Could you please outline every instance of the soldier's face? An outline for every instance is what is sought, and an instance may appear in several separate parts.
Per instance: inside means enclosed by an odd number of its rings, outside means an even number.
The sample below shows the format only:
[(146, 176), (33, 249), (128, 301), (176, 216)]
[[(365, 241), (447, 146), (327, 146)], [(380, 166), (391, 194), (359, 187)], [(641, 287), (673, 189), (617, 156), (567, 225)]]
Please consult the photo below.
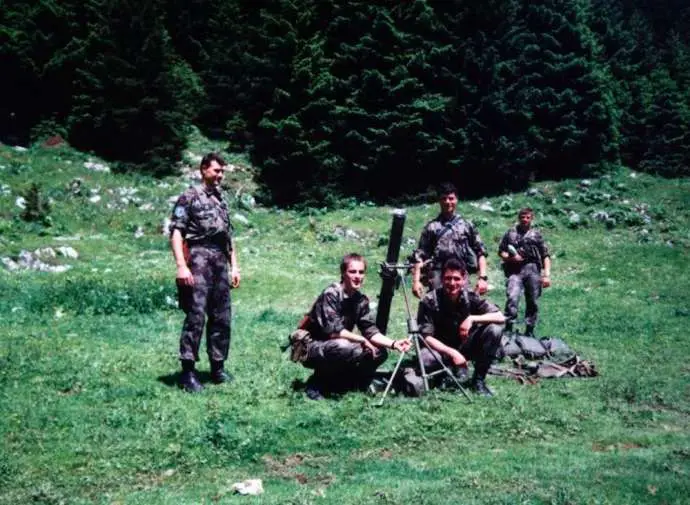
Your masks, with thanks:
[(531, 225), (533, 218), (533, 214), (528, 213), (524, 213), (519, 215), (519, 225), (524, 229), (529, 229)]
[(343, 280), (342, 280), (345, 291), (349, 293), (356, 291), (360, 289), (364, 280), (365, 274), (365, 267), (364, 262), (355, 260), (350, 262), (347, 266), (343, 275)]
[(466, 283), (467, 279), (467, 275), (461, 271), (457, 270), (449, 269), (443, 272), (442, 282), (443, 288), (448, 296), (454, 299), (460, 294)]
[(454, 193), (450, 193), (441, 196), (439, 200), (440, 207), (443, 214), (449, 215), (455, 213), (457, 205), (458, 199), (457, 201), (457, 197)]
[(206, 185), (210, 186), (219, 187), (223, 179), (224, 173), (224, 167), (214, 160), (206, 167), (201, 169), (202, 180)]

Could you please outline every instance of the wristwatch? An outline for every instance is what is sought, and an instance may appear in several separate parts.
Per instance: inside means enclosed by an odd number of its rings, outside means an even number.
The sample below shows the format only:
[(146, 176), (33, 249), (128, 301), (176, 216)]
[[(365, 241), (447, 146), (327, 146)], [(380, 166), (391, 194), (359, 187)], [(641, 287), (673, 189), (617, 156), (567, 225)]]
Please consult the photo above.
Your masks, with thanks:
[(478, 278), (479, 280), (488, 281), (488, 276), (484, 275), (483, 276), (479, 276)]

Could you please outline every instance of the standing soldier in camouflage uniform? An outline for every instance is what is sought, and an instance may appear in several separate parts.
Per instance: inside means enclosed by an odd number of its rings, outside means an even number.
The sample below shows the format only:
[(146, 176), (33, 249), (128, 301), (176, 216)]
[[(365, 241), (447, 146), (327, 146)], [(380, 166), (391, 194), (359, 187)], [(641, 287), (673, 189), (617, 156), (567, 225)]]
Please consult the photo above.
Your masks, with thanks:
[(489, 397), (494, 395), (484, 382), (491, 364), (499, 348), (505, 317), (497, 306), (483, 299), (475, 292), (466, 290), (468, 275), (466, 267), (460, 260), (452, 258), (444, 264), (442, 271), (442, 287), (429, 291), (420, 302), (417, 319), (420, 333), (426, 344), (421, 350), (420, 357), (427, 372), (441, 367), (434, 355), (455, 368), (456, 375), (465, 376), (467, 359), (473, 359), (474, 369), (471, 384), (472, 389), (480, 395)]
[(478, 272), (478, 280), (475, 289), (480, 294), (484, 294), (488, 289), (487, 265), (486, 258), (487, 252), (477, 230), (473, 224), (456, 214), (457, 202), (457, 190), (452, 183), (444, 183), (439, 188), (439, 195), (440, 214), (433, 220), (427, 223), (422, 232), (417, 250), (413, 254), (414, 259), (412, 289), (415, 296), (421, 298), (423, 292), (421, 278), (422, 266), (426, 267), (428, 274), (428, 286), (430, 290), (441, 286), (441, 270), (444, 263), (449, 259), (453, 258), (462, 261), (471, 273)]
[[(180, 338), (180, 358), (182, 370), (179, 382), (181, 388), (189, 392), (200, 392), (203, 388), (195, 372), (195, 363), (199, 358), (199, 350), (206, 314), (208, 318), (206, 326), (206, 345), (211, 367), (211, 380), (215, 383), (229, 382), (233, 377), (223, 369), (229, 351), (231, 330), (230, 326), (231, 314), (230, 279), (234, 288), (239, 287), (240, 274), (232, 238), (232, 228), (229, 221), (227, 205), (223, 198), (220, 188), (224, 173), (225, 162), (218, 154), (210, 153), (203, 158), (200, 165), (202, 184), (188, 189), (178, 199), (174, 207), (171, 226), (171, 245), (177, 268), (176, 280), (180, 294), (180, 305), (186, 314)], [(189, 247), (189, 257), (185, 259), (185, 246)], [(228, 262), (231, 266), (230, 277), (228, 273)]]
[[(311, 341), (308, 345), (306, 360), (302, 363), (306, 367), (315, 370), (307, 382), (306, 394), (310, 399), (319, 400), (324, 398), (324, 393), (337, 392), (352, 389), (366, 390), (371, 382), (375, 371), (386, 359), (388, 355), (386, 348), (404, 352), (410, 349), (410, 340), (393, 340), (381, 334), (376, 326), (369, 307), (369, 298), (360, 292), (366, 271), (366, 262), (362, 256), (357, 254), (348, 254), (342, 260), (340, 268), (341, 272), (341, 281), (330, 285), (320, 294), (307, 316), (307, 320), (304, 328), (311, 334)], [(362, 335), (352, 332), (356, 325)]]
[(506, 299), (505, 314), (508, 321), (506, 327), (507, 331), (512, 331), (514, 322), (517, 316), (520, 295), (524, 289), (526, 303), (525, 316), (525, 334), (533, 337), (538, 315), (538, 302), (542, 289), (551, 286), (550, 274), (551, 262), (549, 251), (540, 232), (531, 227), (535, 212), (530, 208), (522, 208), (518, 214), (518, 223), (505, 233), (499, 245), (498, 252), (503, 261), (503, 267), (506, 278)]

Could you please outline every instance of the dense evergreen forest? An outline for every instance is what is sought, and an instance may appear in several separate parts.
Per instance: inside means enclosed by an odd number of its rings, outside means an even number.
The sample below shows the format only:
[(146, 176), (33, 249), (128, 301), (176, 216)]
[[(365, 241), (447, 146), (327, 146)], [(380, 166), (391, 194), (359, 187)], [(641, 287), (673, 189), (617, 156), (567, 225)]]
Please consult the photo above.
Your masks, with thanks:
[(119, 168), (163, 175), (172, 172), (183, 153), (192, 124), (211, 137), (227, 139), (231, 150), (246, 151), (259, 169), (264, 199), (278, 205), (305, 204), (329, 205), (346, 196), (382, 201), (422, 194), (440, 180), (452, 180), (469, 196), (519, 189), (532, 180), (590, 176), (620, 165), (672, 177), (690, 175), (690, 13), (687, 0), (194, 0), (0, 0), (0, 72), (4, 85), (0, 100), (0, 142), (24, 145), (58, 133), (76, 147), (118, 162)]

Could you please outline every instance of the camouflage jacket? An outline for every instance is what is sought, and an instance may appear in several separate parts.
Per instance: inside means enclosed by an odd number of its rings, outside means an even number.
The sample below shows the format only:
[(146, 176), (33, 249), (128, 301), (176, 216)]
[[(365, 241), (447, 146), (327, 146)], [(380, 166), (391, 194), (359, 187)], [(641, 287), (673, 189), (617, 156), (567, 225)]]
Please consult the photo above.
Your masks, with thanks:
[(426, 294), (420, 302), (417, 316), (420, 332), (423, 336), (433, 336), (445, 344), (456, 348), (460, 345), (459, 334), (459, 325), (470, 315), (478, 315), (501, 311), (495, 304), (481, 298), (478, 294), (472, 291), (463, 290), (458, 300), (454, 302), (448, 298), (442, 288), (438, 288)]
[(543, 266), (543, 259), (550, 256), (549, 250), (540, 232), (536, 229), (531, 227), (525, 233), (521, 233), (517, 226), (512, 226), (503, 236), (499, 245), (498, 252), (510, 252), (508, 247), (513, 246), (518, 253), (524, 258), (524, 262), (519, 264), (508, 262), (504, 262), (503, 266), (505, 275), (510, 275), (518, 273), (525, 264), (535, 263), (540, 271)]
[(369, 339), (379, 331), (375, 324), (374, 318), (370, 311), (369, 300), (365, 295), (358, 291), (348, 297), (345, 293), (341, 283), (332, 283), (318, 297), (309, 313), (309, 321), (307, 328), (315, 340), (327, 340), (332, 333), (339, 333), (343, 328), (351, 332), (356, 326), (364, 337)]
[(206, 241), (218, 243), (226, 242), (231, 247), (232, 228), (228, 215), (228, 207), (221, 193), (215, 189), (210, 189), (204, 186), (189, 187), (177, 200), (172, 212), (171, 231), (178, 228), (185, 239), (190, 242), (201, 242)]
[(470, 222), (456, 215), (449, 219), (445, 219), (442, 214), (427, 223), (421, 234), (418, 247), (413, 256), (415, 261), (425, 261), (429, 259), (433, 260), (433, 268), (440, 269), (445, 261), (451, 258), (459, 259), (465, 262), (470, 270), (476, 269), (477, 257), (488, 255), (486, 249), (475, 226)]

